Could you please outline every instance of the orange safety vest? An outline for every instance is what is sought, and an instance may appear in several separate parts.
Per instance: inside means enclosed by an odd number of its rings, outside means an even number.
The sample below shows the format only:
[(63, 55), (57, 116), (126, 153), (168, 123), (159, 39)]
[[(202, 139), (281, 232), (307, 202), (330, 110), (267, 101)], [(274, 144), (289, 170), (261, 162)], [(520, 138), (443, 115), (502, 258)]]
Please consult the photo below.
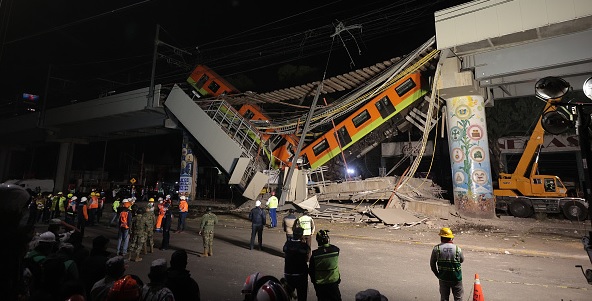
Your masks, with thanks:
[(91, 198), (91, 199), (89, 207), (91, 209), (97, 209), (99, 206), (98, 201), (98, 197), (94, 196), (92, 197)]
[(123, 210), (120, 214), (120, 227), (122, 228), (129, 229), (129, 222), (128, 224), (129, 218), (129, 211), (127, 210)]
[(188, 212), (188, 204), (185, 200), (181, 200), (179, 204), (179, 208), (180, 212)]

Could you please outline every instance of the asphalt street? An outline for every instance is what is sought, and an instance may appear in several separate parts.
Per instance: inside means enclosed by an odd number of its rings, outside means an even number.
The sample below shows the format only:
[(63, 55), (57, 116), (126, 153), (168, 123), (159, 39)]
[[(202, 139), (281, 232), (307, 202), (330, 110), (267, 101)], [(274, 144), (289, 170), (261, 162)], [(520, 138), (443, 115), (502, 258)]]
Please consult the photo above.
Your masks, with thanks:
[[(463, 269), (465, 300), (471, 300), (475, 274), (478, 273), (485, 300), (535, 300), (539, 301), (564, 300), (592, 300), (592, 289), (576, 265), (592, 268), (589, 260), (579, 242), (578, 235), (558, 236), (542, 239), (531, 232), (528, 237), (506, 233), (500, 236), (494, 231), (487, 234), (477, 231), (464, 230), (457, 233), (455, 241), (463, 250), (465, 254)], [(317, 229), (330, 229), (331, 243), (340, 248), (341, 292), (344, 300), (353, 300), (356, 293), (369, 288), (377, 289), (390, 300), (439, 300), (438, 282), (428, 266), (431, 249), (439, 240), (437, 233), (438, 225), (432, 225), (434, 229), (418, 228), (377, 228), (364, 225), (341, 225), (318, 220)], [(189, 252), (188, 268), (200, 286), (202, 300), (244, 300), (241, 291), (246, 276), (258, 272), (280, 278), (283, 272), (283, 256), (282, 247), (286, 237), (281, 228), (265, 229), (263, 237), (263, 251), (249, 250), (250, 222), (241, 214), (225, 214), (218, 211), (219, 223), (215, 229), (214, 257), (199, 257), (203, 249), (201, 237), (197, 235), (199, 218), (188, 218), (188, 230), (182, 233), (171, 233), (170, 250), (158, 250), (162, 234), (155, 233), (156, 248), (154, 253), (145, 255), (143, 262), (129, 262), (127, 273), (138, 274), (146, 283), (151, 261), (161, 257), (168, 260), (175, 249), (184, 248)], [(110, 238), (110, 251), (115, 252), (117, 241), (116, 229), (102, 226), (86, 227), (84, 243), (90, 248), (92, 239), (97, 235), (102, 234)], [(308, 300), (316, 300), (313, 287), (309, 285)]]

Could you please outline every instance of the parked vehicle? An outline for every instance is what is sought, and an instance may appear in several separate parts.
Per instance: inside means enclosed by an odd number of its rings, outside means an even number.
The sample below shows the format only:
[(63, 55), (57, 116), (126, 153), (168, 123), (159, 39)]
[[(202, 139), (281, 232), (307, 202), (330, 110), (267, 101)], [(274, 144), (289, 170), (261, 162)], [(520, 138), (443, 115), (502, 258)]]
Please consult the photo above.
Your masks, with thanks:
[(26, 189), (30, 189), (36, 193), (47, 192), (54, 193), (54, 179), (12, 179), (4, 182), (4, 183), (9, 184), (15, 184), (20, 186)]

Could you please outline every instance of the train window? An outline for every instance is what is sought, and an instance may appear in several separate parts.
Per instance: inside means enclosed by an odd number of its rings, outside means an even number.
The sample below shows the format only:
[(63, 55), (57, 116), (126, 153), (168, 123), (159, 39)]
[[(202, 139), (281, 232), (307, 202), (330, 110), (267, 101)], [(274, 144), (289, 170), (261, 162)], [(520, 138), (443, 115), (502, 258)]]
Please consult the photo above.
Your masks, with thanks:
[(416, 87), (416, 84), (411, 77), (404, 82), (395, 88), (395, 90), (398, 96), (401, 97), (405, 94), (411, 90), (415, 87)]
[(203, 74), (200, 79), (196, 82), (196, 87), (199, 89), (201, 89), (205, 83), (209, 78), (210, 77), (206, 74)]
[(208, 87), (211, 91), (215, 93), (219, 90), (220, 86), (216, 81), (212, 81), (208, 86)]
[(383, 119), (390, 115), (396, 111), (396, 109), (388, 96), (384, 96), (384, 97), (375, 103), (375, 105), (377, 109), (380, 113)]
[(343, 147), (350, 143), (352, 141), (351, 137), (348, 132), (346, 128), (347, 127), (342, 127), (337, 131), (339, 142), (341, 147)]
[(370, 115), (368, 111), (369, 110), (365, 110), (356, 116), (352, 118), (352, 121), (355, 127), (357, 128), (361, 126), (362, 124), (368, 120), (370, 120)]
[(329, 148), (329, 145), (326, 139), (323, 139), (323, 140), (314, 146), (313, 147), (313, 152), (315, 156), (317, 156), (321, 154), (324, 151)]
[(250, 110), (248, 110), (244, 113), (243, 117), (248, 120), (251, 120), (255, 114)]

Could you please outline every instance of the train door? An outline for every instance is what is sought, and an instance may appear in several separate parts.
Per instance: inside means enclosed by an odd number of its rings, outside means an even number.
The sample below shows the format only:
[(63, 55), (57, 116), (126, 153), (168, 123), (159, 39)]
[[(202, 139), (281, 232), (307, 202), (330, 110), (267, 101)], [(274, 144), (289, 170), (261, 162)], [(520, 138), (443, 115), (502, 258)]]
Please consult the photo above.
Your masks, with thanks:
[(375, 105), (380, 114), (383, 119), (388, 117), (390, 115), (396, 111), (395, 107), (392, 103), (389, 97), (385, 95), (384, 97), (375, 103)]

